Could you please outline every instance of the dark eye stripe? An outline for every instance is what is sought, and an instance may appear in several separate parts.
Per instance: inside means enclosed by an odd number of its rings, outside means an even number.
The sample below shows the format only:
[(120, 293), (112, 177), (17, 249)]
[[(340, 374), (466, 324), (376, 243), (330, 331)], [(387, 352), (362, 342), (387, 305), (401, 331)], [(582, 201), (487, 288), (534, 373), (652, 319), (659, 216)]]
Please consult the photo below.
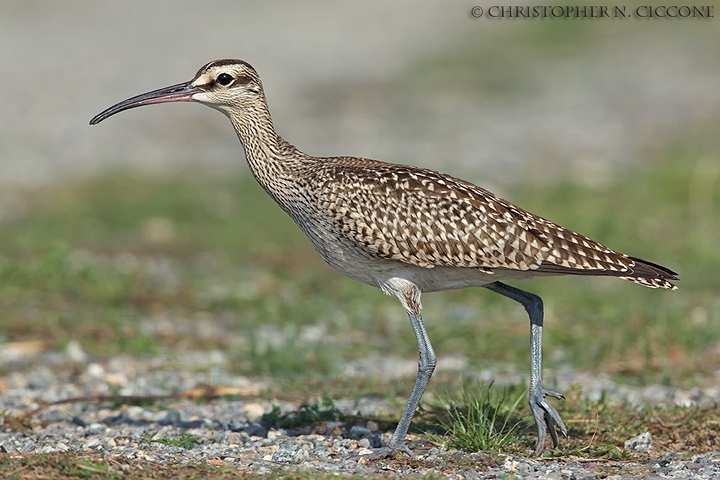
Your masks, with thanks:
[(252, 80), (250, 77), (246, 76), (243, 75), (236, 78), (235, 83), (239, 85), (242, 84), (247, 84), (251, 82)]
[(216, 77), (215, 83), (227, 87), (233, 85), (245, 85), (252, 82), (252, 78), (248, 76), (241, 75), (236, 78), (230, 74), (226, 73), (221, 73)]

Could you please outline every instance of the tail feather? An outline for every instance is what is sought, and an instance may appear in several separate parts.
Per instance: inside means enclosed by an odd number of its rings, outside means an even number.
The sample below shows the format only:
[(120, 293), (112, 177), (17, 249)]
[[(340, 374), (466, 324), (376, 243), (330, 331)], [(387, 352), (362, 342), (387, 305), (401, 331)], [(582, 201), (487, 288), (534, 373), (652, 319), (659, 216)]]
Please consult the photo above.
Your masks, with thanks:
[(666, 280), (661, 278), (632, 277), (625, 276), (619, 277), (650, 288), (663, 288), (673, 290), (677, 290), (677, 286)]
[(655, 275), (665, 279), (678, 280), (677, 273), (663, 266), (635, 257), (629, 256), (629, 258), (635, 262), (635, 266), (633, 268), (634, 273), (640, 275), (647, 275), (651, 276)]
[(625, 264), (625, 269), (587, 269), (571, 268), (559, 265), (549, 264), (542, 264), (537, 271), (543, 273), (558, 275), (577, 275), (600, 276), (611, 276), (625, 279), (650, 288), (663, 288), (673, 290), (678, 288), (668, 280), (680, 280), (677, 273), (663, 266), (634, 257), (630, 257), (620, 253), (615, 252), (611, 252), (617, 265)]
[(677, 273), (663, 266), (634, 257), (628, 257), (635, 262), (632, 268), (632, 274), (620, 277), (651, 288), (664, 288), (673, 290), (677, 290), (677, 287), (667, 280), (680, 280)]

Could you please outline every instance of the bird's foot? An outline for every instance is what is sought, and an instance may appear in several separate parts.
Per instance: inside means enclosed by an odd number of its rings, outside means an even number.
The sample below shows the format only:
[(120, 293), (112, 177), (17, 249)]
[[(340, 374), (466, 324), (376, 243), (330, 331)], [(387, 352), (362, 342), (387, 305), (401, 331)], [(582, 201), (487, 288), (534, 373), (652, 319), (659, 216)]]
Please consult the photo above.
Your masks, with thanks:
[(533, 456), (540, 456), (544, 449), (544, 444), (548, 431), (555, 449), (559, 444), (558, 437), (555, 426), (557, 426), (563, 435), (567, 437), (567, 429), (558, 412), (544, 398), (548, 396), (563, 400), (565, 396), (557, 392), (545, 390), (541, 385), (529, 391), (529, 402), (537, 426), (538, 434), (538, 442)]
[(373, 449), (372, 453), (354, 455), (351, 457), (357, 460), (362, 459), (368, 459), (375, 460), (390, 457), (402, 452), (414, 459), (416, 456), (410, 449), (406, 443), (404, 442), (393, 446), (388, 445), (384, 447)]

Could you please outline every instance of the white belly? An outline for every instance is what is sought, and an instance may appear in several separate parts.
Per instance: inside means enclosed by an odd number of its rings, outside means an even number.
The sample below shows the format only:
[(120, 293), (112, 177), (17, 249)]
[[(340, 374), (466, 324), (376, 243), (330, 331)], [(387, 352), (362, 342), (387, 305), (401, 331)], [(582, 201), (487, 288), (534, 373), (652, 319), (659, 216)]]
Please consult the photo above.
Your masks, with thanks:
[(512, 279), (529, 279), (536, 275), (532, 271), (498, 270), (491, 274), (475, 268), (438, 266), (431, 268), (420, 267), (398, 261), (379, 258), (374, 256), (346, 240), (341, 242), (333, 235), (316, 228), (311, 230), (303, 228), (307, 236), (326, 263), (339, 272), (353, 279), (378, 288), (391, 278), (401, 278), (413, 283), (423, 292), (432, 292), (482, 286), (497, 281)]

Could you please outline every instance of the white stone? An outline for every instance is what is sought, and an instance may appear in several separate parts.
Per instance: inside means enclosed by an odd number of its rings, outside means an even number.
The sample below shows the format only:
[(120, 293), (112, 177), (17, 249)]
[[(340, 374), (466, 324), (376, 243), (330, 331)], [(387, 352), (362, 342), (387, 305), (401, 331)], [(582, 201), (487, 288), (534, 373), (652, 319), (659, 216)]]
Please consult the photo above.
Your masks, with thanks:
[(652, 445), (652, 438), (650, 432), (645, 432), (637, 436), (626, 441), (624, 444), (625, 449), (634, 451), (639, 452), (645, 452), (651, 449)]

